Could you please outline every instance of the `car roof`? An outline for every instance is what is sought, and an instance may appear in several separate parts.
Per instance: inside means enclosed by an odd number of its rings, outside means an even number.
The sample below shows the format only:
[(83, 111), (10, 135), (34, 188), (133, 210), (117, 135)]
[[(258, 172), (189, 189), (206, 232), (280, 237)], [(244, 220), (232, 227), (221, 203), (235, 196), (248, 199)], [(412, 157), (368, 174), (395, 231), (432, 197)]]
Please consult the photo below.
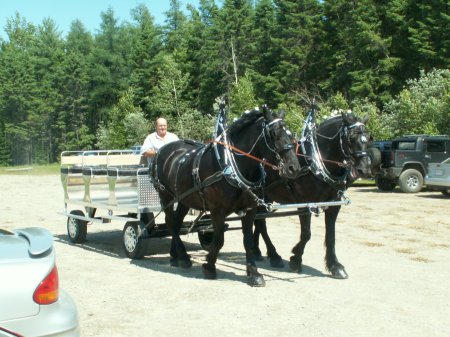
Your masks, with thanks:
[(445, 135), (435, 135), (421, 134), (419, 135), (406, 135), (396, 138), (395, 141), (410, 140), (415, 140), (421, 138), (426, 139), (445, 140), (450, 140), (449, 136)]

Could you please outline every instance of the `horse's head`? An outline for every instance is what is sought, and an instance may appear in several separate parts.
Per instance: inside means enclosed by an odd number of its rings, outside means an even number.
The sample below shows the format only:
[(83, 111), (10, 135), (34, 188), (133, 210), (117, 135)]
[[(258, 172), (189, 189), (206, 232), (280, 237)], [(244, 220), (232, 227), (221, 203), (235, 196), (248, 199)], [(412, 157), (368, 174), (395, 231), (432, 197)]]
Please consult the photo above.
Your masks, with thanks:
[(230, 136), (235, 146), (239, 148), (243, 151), (247, 158), (256, 157), (260, 159), (264, 159), (265, 163), (270, 163), (272, 167), (278, 170), (281, 177), (292, 179), (297, 177), (300, 172), (300, 165), (295, 153), (295, 146), (293, 143), (291, 135), (284, 122), (284, 112), (275, 114), (264, 105), (261, 109), (257, 109), (247, 112), (230, 126)]
[(371, 176), (371, 161), (367, 152), (369, 143), (370, 135), (365, 125), (368, 120), (368, 115), (361, 119), (352, 113), (342, 113), (343, 126), (342, 126), (340, 138), (341, 148), (344, 155), (351, 163), (351, 178), (355, 179), (359, 177), (367, 177)]
[(281, 111), (275, 114), (265, 106), (263, 106), (264, 117), (265, 121), (265, 138), (267, 147), (273, 152), (278, 163), (279, 172), (280, 176), (290, 179), (293, 179), (298, 177), (300, 173), (300, 165), (295, 152), (295, 147), (291, 132), (287, 128), (284, 121), (285, 111)]

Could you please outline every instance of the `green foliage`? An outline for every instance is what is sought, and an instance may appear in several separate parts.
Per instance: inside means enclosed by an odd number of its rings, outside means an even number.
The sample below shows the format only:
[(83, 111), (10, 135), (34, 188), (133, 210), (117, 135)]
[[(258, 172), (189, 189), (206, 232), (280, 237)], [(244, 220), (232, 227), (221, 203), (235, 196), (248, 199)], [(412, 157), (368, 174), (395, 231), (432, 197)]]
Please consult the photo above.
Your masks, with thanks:
[(101, 149), (125, 149), (137, 144), (141, 144), (149, 130), (149, 125), (139, 107), (134, 106), (134, 94), (132, 90), (128, 90), (120, 99), (117, 105), (112, 108), (109, 115), (110, 119), (108, 124), (101, 124), (97, 132), (97, 146)]
[(100, 14), (101, 24), (95, 33), (88, 32), (80, 21), (74, 20), (67, 36), (63, 39), (54, 20), (46, 17), (39, 25), (30, 24), (19, 13), (8, 19), (4, 29), (8, 37), (0, 43), (0, 162), (13, 165), (56, 162), (61, 151), (94, 148), (126, 147), (141, 143), (157, 117), (162, 116), (169, 120), (169, 128), (181, 137), (202, 140), (209, 139), (212, 131), (215, 97), (225, 97), (232, 114), (239, 115), (244, 111), (264, 103), (274, 109), (285, 109), (287, 124), (294, 133), (299, 133), (313, 97), (316, 101), (318, 122), (335, 111), (350, 109), (362, 116), (370, 115), (369, 127), (376, 140), (406, 133), (449, 133), (449, 88), (450, 48), (448, 2), (441, 0), (426, 2), (399, 0), (382, 1), (312, 0), (199, 0), (199, 8), (188, 4), (186, 13), (178, 0), (171, 0), (164, 25), (157, 25), (146, 5), (138, 5), (131, 13), (132, 22), (119, 22), (112, 9), (108, 8)]
[(382, 118), (384, 126), (391, 137), (399, 136), (405, 134), (449, 134), (450, 132), (450, 74), (448, 70), (434, 70), (428, 73), (422, 72), (419, 79), (409, 80), (405, 89), (400, 92), (400, 94), (386, 105)]
[(153, 119), (156, 119), (157, 117), (172, 118), (176, 120), (176, 128), (179, 132), (178, 137), (185, 138), (188, 134), (188, 132), (181, 121), (183, 115), (194, 113), (190, 103), (185, 96), (189, 79), (188, 74), (183, 74), (173, 57), (169, 55), (164, 55), (162, 65), (158, 73), (158, 83), (152, 91), (152, 95), (148, 99)]
[(302, 129), (304, 125), (305, 118), (309, 110), (306, 110), (296, 104), (288, 103), (283, 103), (278, 106), (277, 110), (279, 111), (284, 110), (286, 114), (285, 117), (286, 124), (288, 128), (291, 132), (296, 138), (300, 137)]
[(258, 107), (260, 104), (256, 98), (251, 80), (246, 74), (245, 76), (239, 79), (237, 84), (233, 84), (232, 87), (230, 97), (230, 120), (235, 117), (239, 117), (244, 111), (253, 109), (254, 107)]
[(380, 116), (380, 112), (376, 104), (365, 97), (365, 99), (358, 99), (352, 102), (353, 110), (354, 113), (361, 117), (368, 116), (369, 119), (366, 125), (369, 131), (372, 138), (376, 140), (382, 140), (391, 139), (390, 135), (388, 134), (386, 129), (383, 125)]
[(190, 139), (203, 142), (207, 141), (211, 139), (214, 128), (215, 118), (209, 115), (203, 115), (198, 111), (194, 110), (184, 114), (181, 116), (180, 120), (175, 123), (175, 128), (173, 128), (173, 132), (180, 136), (183, 130), (184, 133), (182, 138), (186, 139)]

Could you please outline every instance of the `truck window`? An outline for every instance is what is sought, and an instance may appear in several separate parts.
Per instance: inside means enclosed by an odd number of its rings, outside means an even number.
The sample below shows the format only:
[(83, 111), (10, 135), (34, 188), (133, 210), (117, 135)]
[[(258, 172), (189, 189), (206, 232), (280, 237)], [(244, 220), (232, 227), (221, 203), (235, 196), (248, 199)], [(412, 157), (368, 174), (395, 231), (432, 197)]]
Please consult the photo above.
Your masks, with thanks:
[(399, 141), (398, 146), (398, 150), (415, 150), (415, 141)]
[(444, 142), (440, 141), (433, 141), (429, 140), (426, 144), (426, 152), (445, 152), (445, 146)]

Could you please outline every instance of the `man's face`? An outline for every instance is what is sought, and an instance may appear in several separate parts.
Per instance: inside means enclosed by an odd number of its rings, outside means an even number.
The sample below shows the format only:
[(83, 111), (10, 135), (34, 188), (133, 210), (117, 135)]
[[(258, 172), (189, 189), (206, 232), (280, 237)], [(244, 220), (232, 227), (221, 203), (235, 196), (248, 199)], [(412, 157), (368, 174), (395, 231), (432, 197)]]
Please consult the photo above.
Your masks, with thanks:
[(167, 129), (167, 122), (163, 120), (158, 120), (156, 124), (156, 130), (157, 134), (161, 137), (164, 137), (166, 135)]

